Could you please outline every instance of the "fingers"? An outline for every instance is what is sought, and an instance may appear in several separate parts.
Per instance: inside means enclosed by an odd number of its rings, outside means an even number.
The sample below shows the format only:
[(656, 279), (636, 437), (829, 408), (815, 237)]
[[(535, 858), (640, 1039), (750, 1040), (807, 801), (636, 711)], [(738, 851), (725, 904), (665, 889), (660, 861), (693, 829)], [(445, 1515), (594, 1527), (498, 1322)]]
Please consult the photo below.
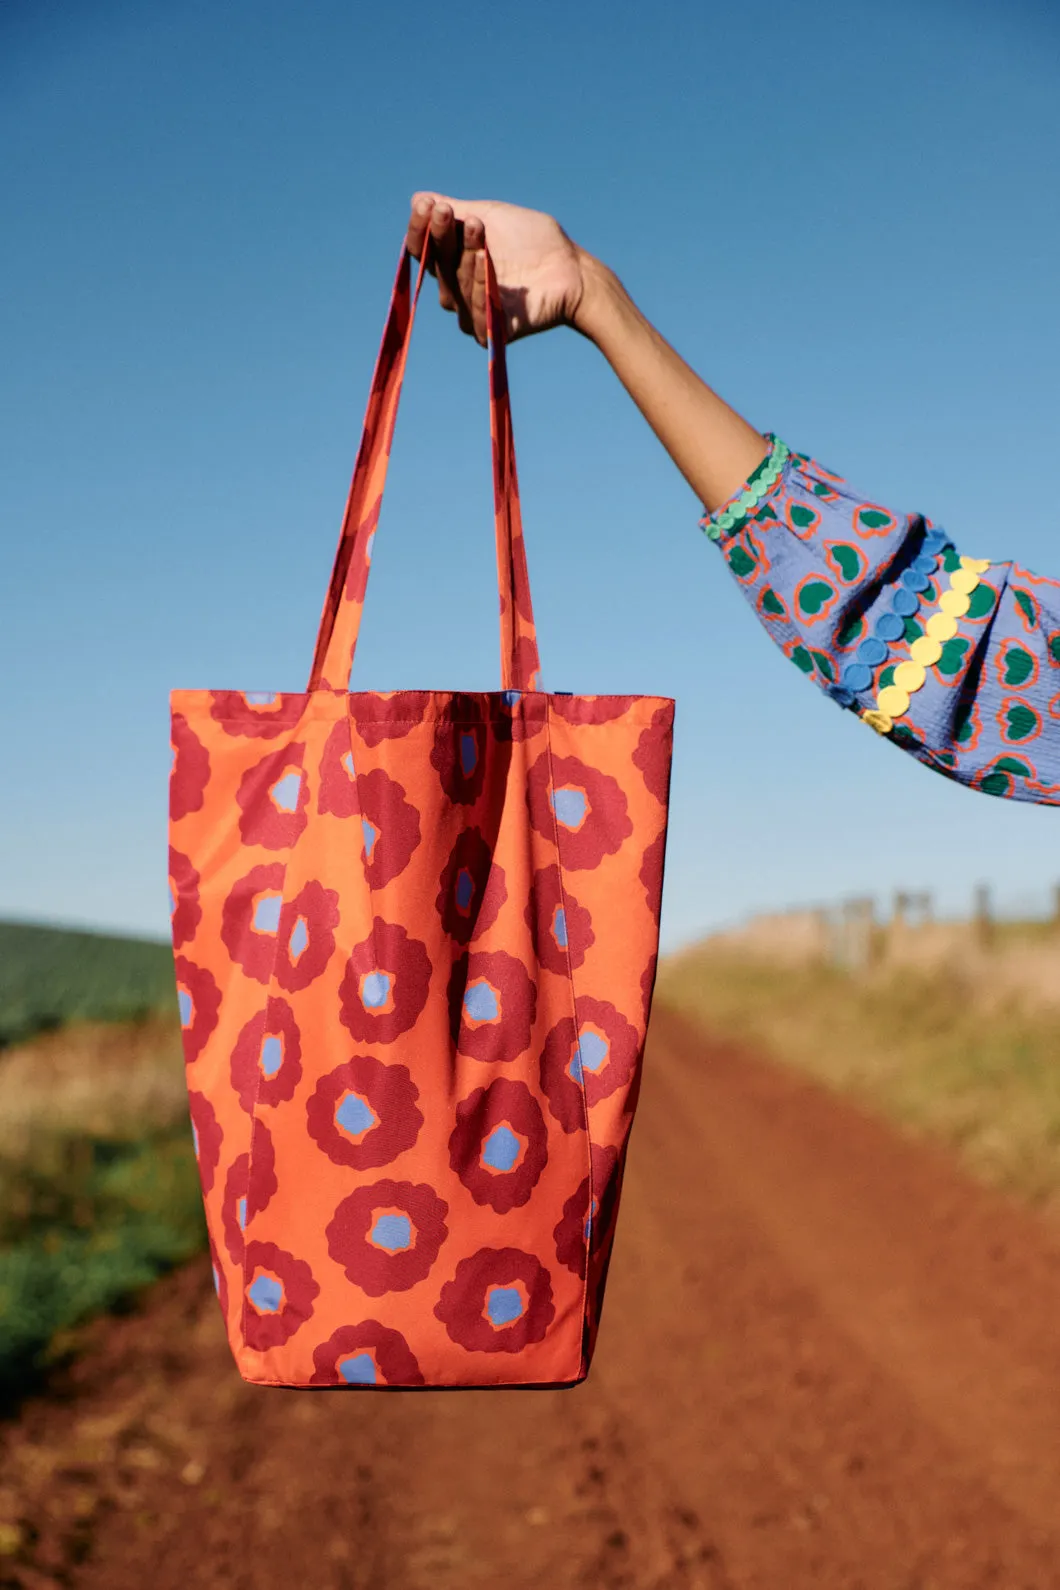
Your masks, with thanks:
[(414, 258), (420, 260), (433, 209), (434, 195), (427, 193), (418, 193), (413, 195), (406, 239), (406, 245)]
[(443, 309), (454, 311), (458, 309), (461, 300), (458, 276), (458, 267), (461, 250), (461, 240), (458, 234), (458, 226), (451, 206), (444, 200), (435, 201), (429, 225), (429, 232), (434, 244), (434, 256), (439, 284), (439, 300)]
[(460, 218), (458, 212), (468, 208), (462, 203), (428, 191), (413, 194), (406, 242), (410, 252), (417, 259), (421, 258), (427, 238), (432, 239), (433, 257), (427, 268), (438, 278), (440, 306), (457, 314), (461, 329), (485, 346), (487, 342), (485, 316), (485, 226), (481, 218), (469, 213)]

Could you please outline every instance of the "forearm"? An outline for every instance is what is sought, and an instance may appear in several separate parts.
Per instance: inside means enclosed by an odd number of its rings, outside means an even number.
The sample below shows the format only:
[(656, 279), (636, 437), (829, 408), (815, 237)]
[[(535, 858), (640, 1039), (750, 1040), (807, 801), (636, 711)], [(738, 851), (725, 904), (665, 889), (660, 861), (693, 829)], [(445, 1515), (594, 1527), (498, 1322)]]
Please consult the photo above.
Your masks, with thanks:
[(601, 350), (703, 506), (711, 513), (729, 499), (768, 453), (767, 440), (706, 385), (640, 312), (614, 273), (593, 257), (580, 250), (583, 293), (573, 324)]

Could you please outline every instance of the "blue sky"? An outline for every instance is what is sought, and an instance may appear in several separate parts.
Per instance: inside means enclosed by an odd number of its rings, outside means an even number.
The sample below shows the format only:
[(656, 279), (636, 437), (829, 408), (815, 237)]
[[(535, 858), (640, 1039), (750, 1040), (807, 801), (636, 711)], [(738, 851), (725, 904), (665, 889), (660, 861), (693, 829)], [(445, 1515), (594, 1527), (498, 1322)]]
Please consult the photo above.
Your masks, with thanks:
[[(421, 186), (550, 209), (576, 239), (615, 267), (645, 311), (713, 386), (746, 415), (896, 509), (928, 512), (971, 554), (1013, 558), (1060, 576), (1057, 503), (1060, 18), (1044, 3), (831, 0), (503, 6), (471, 0), (459, 7), (178, 0), (172, 6), (8, 0), (0, 10), (2, 538), (0, 913), (164, 933), (168, 691), (175, 687), (303, 689), (410, 192)], [(758, 909), (921, 885), (958, 910), (979, 878), (1028, 896), (1060, 874), (1060, 838), (1052, 812), (973, 795), (927, 772), (823, 699), (764, 637), (698, 523), (699, 506), (593, 347), (561, 331), (512, 350), (512, 406), (546, 688), (672, 694), (678, 704), (664, 933), (667, 946)], [(496, 689), (495, 603), (483, 357), (431, 303), (417, 327), (353, 686)]]

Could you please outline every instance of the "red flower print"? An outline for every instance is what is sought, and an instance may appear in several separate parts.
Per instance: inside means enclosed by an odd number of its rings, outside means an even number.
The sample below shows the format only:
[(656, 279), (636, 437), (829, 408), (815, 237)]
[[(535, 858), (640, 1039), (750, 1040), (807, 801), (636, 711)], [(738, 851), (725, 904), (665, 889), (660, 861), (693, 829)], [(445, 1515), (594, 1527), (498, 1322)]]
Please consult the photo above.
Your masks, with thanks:
[(345, 585), (345, 597), (359, 604), (364, 601), (382, 500), (381, 492), (374, 504), (356, 529), (354, 550), (350, 562)]
[(308, 1384), (326, 1386), (423, 1386), (425, 1381), (416, 1359), (402, 1334), (373, 1320), (367, 1320), (356, 1325), (339, 1327), (327, 1341), (314, 1350), (314, 1372)]
[(220, 724), (225, 733), (235, 737), (271, 739), (290, 732), (296, 728), (305, 709), (307, 697), (296, 694), (283, 695), (275, 692), (255, 692), (213, 691), (211, 695), (210, 717)]
[(358, 778), (366, 876), (372, 888), (382, 888), (405, 869), (420, 841), (420, 823), (417, 808), (407, 801), (405, 789), (381, 769), (375, 769)]
[(462, 831), (458, 837), (442, 874), (436, 904), (446, 931), (462, 946), (466, 946), (475, 934), (483, 932), (493, 924), (507, 898), (505, 875), (502, 867), (494, 864), (491, 848), (478, 828)]
[(451, 1032), (458, 1052), (488, 1063), (506, 1063), (514, 1060), (528, 1048), (536, 1009), (536, 988), (522, 962), (505, 951), (472, 953), (461, 957), (454, 965), (448, 990)]
[(212, 1188), (220, 1155), (223, 1133), (212, 1104), (202, 1093), (189, 1089), (188, 1098), (193, 1140), (203, 1194), (208, 1194)]
[(359, 1055), (322, 1077), (306, 1106), (309, 1134), (332, 1162), (359, 1170), (374, 1169), (388, 1164), (416, 1143), (424, 1119), (416, 1104), (419, 1094), (405, 1065), (386, 1064), (371, 1056)]
[(175, 958), (175, 968), (179, 1014), (185, 1060), (189, 1065), (197, 1058), (217, 1024), (221, 1001), (221, 994), (216, 982), (209, 970), (198, 966), (183, 956)]
[(188, 858), (171, 846), (169, 850), (169, 899), (173, 948), (178, 950), (194, 937), (202, 915), (198, 889), (199, 875)]
[(228, 1301), (228, 1285), (224, 1270), (218, 1252), (212, 1239), (208, 1239), (208, 1244), (211, 1261), (212, 1276), (215, 1291), (223, 1318), (227, 1321)]
[(254, 1351), (264, 1351), (283, 1344), (312, 1316), (314, 1302), (320, 1291), (308, 1264), (270, 1242), (252, 1242), (246, 1246), (243, 1324), (246, 1343)]
[(171, 742), (173, 755), (170, 782), (170, 817), (174, 822), (202, 808), (205, 790), (210, 774), (209, 755), (182, 714), (174, 713), (172, 717)]
[(632, 759), (643, 775), (646, 787), (663, 805), (667, 804), (670, 780), (672, 736), (672, 707), (660, 707), (655, 711), (651, 722), (642, 732)]
[(265, 1208), (278, 1189), (275, 1167), (275, 1153), (270, 1133), (261, 1121), (255, 1121), (252, 1131), (251, 1152), (239, 1155), (232, 1163), (227, 1174), (222, 1204), (222, 1226), (226, 1247), (233, 1264), (240, 1264), (243, 1259), (246, 1228), (253, 1216)]
[(573, 724), (600, 724), (617, 720), (629, 710), (632, 698), (620, 696), (605, 696), (589, 697), (574, 695), (549, 695), (549, 709), (559, 717)]
[(524, 1083), (498, 1078), (487, 1087), (478, 1089), (456, 1106), (456, 1125), (449, 1139), (450, 1164), (477, 1204), (490, 1206), (500, 1215), (527, 1203), (547, 1161), (547, 1129), (539, 1105)]
[(657, 925), (660, 920), (665, 854), (666, 835), (665, 830), (646, 848), (639, 874), (639, 878), (645, 890), (648, 906)]
[(431, 975), (431, 965), (426, 948), (421, 941), (411, 938), (400, 925), (387, 923), (378, 917), (374, 919), (372, 935), (353, 948), (340, 988), (340, 1018), (357, 1042), (388, 1043), (414, 1025), (426, 1003)]
[(411, 707), (407, 700), (408, 692), (390, 692), (386, 693), (360, 693), (349, 698), (350, 712), (358, 734), (368, 748), (375, 748), (385, 740), (405, 737), (421, 720), (421, 707), (419, 699)]
[(574, 756), (552, 759), (547, 751), (531, 766), (528, 776), (528, 805), (533, 828), (548, 839), (558, 838), (561, 862), (565, 870), (582, 870), (596, 868), (605, 855), (615, 854), (633, 832), (626, 797), (615, 779), (591, 768)]
[(429, 1185), (383, 1180), (357, 1190), (341, 1202), (326, 1230), (329, 1254), (345, 1271), (347, 1278), (371, 1296), (380, 1296), (389, 1291), (406, 1291), (427, 1276), (449, 1231), (445, 1223), (448, 1206)]
[(585, 1124), (585, 1111), (633, 1080), (641, 1048), (637, 1030), (608, 1002), (582, 997), (577, 1002), (578, 1026), (571, 1017), (561, 1019), (547, 1035), (540, 1062), (541, 1085), (549, 1101), (550, 1111), (566, 1133), (574, 1132)]
[(525, 918), (531, 930), (536, 958), (545, 969), (566, 975), (568, 963), (573, 970), (580, 967), (595, 939), (589, 911), (580, 905), (569, 891), (564, 892), (559, 866), (554, 864), (535, 872)]
[(546, 719), (546, 710), (540, 698), (516, 689), (510, 689), (491, 696), (489, 712), (490, 725), (496, 740), (502, 744), (521, 743), (544, 727)]
[(469, 696), (455, 695), (450, 709), (435, 724), (434, 745), (430, 758), (431, 764), (438, 772), (443, 789), (454, 804), (473, 804), (481, 793), (484, 784), (487, 740), (487, 726), (483, 719), (481, 705)]
[(322, 813), (329, 813), (342, 818), (357, 816), (359, 809), (356, 774), (353, 759), (348, 718), (344, 718), (335, 724), (326, 741), (320, 764), (319, 777), (318, 809)]
[(255, 867), (233, 885), (222, 909), (221, 938), (231, 957), (250, 977), (264, 984), (268, 984), (276, 955), (285, 875), (284, 864), (277, 862)]
[(284, 999), (270, 997), (265, 1008), (243, 1026), (233, 1047), (230, 1064), (232, 1085), (244, 1110), (252, 1113), (256, 1102), (272, 1107), (291, 1098), (302, 1075), (300, 1034), (292, 1008)]
[(267, 755), (244, 774), (236, 794), (236, 801), (241, 810), (239, 829), (244, 842), (275, 850), (290, 848), (307, 826), (308, 783), (303, 768), (305, 749), (303, 744), (293, 744)]
[(247, 1219), (247, 1199), (250, 1157), (248, 1152), (240, 1155), (232, 1162), (226, 1177), (222, 1206), (222, 1227), (226, 1249), (233, 1264), (241, 1264), (245, 1248), (243, 1232)]
[(587, 1248), (591, 1254), (598, 1253), (613, 1234), (621, 1186), (621, 1169), (618, 1150), (594, 1144), (591, 1150), (591, 1177), (587, 1176), (564, 1205), (563, 1216), (553, 1232), (558, 1260), (581, 1278), (585, 1277)]
[(525, 688), (531, 692), (539, 690), (538, 667), (538, 657), (536, 643), (530, 636), (524, 635), (517, 639), (514, 651), (514, 675), (517, 680), (525, 680)]
[(294, 898), (284, 903), (279, 916), (278, 938), (279, 946), (274, 969), (277, 984), (288, 993), (306, 988), (323, 972), (330, 960), (335, 948), (334, 930), (339, 922), (339, 897), (336, 891), (327, 889), (316, 880), (309, 880)]
[(483, 1248), (457, 1265), (454, 1278), (443, 1286), (434, 1313), (443, 1324), (452, 1340), (470, 1351), (518, 1353), (545, 1336), (555, 1314), (549, 1273), (535, 1256), (515, 1248)]

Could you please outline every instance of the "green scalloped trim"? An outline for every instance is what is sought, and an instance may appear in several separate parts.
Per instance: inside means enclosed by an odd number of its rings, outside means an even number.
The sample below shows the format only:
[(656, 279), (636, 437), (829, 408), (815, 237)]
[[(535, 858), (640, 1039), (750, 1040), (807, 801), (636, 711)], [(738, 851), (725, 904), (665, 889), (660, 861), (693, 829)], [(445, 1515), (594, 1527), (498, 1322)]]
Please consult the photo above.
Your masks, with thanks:
[(770, 434), (771, 450), (749, 479), (745, 488), (724, 510), (708, 516), (700, 523), (706, 536), (713, 541), (719, 541), (723, 533), (733, 530), (756, 509), (761, 501), (773, 488), (780, 476), (791, 451), (785, 442)]

